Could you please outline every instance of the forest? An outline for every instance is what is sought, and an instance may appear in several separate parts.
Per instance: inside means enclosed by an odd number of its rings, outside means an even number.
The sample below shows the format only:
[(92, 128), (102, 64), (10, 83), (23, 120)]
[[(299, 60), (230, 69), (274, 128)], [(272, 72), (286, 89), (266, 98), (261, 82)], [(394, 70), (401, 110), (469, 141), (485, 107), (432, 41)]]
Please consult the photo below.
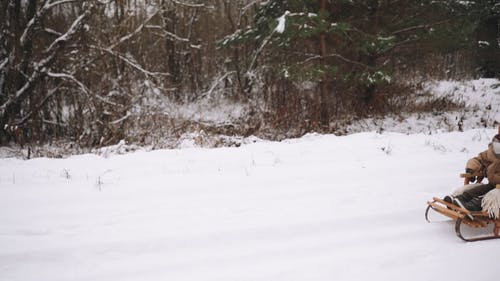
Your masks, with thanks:
[[(194, 131), (223, 136), (255, 136), (275, 140), (300, 136), (309, 132), (342, 133), (345, 125), (359, 118), (416, 112), (436, 112), (459, 109), (460, 104), (446, 99), (421, 101), (422, 84), (430, 80), (492, 78), (500, 78), (500, 3), (496, 0), (240, 0), (1, 0), (0, 5), (0, 145), (16, 144), (20, 146), (62, 142), (81, 147), (102, 147), (124, 142), (141, 145), (150, 145)], [(179, 109), (202, 104), (201, 112), (227, 107), (237, 108), (238, 114), (230, 118), (211, 122), (176, 113)]]

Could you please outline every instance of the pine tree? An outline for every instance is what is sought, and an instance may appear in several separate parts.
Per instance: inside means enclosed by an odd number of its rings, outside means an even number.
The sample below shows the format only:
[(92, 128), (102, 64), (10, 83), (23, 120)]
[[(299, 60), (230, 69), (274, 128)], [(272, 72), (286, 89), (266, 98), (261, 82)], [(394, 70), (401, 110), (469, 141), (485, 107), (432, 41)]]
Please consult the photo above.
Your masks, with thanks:
[(467, 16), (466, 18), (469, 24), (473, 25), (472, 43), (472, 47), (475, 51), (476, 56), (477, 74), (481, 77), (493, 78), (494, 77), (500, 77), (500, 3), (496, 0), (478, 0), (474, 1), (458, 1), (458, 10)]
[[(360, 112), (369, 113), (377, 103), (385, 104), (383, 88), (398, 82), (393, 79), (393, 67), (403, 63), (405, 56), (427, 41), (434, 40), (433, 34), (451, 19), (443, 17), (447, 12), (445, 5), (439, 1), (423, 0), (397, 1), (367, 0), (274, 0), (263, 3), (256, 11), (253, 23), (249, 28), (228, 36), (220, 43), (224, 46), (230, 46), (245, 42), (253, 42), (256, 47), (248, 71), (254, 71), (259, 65), (268, 70), (281, 73), (285, 78), (298, 82), (317, 82), (322, 115), (331, 115), (328, 110), (333, 106), (328, 100), (352, 99), (352, 102), (343, 104), (354, 104)], [(328, 116), (322, 116), (322, 122), (327, 121)]]

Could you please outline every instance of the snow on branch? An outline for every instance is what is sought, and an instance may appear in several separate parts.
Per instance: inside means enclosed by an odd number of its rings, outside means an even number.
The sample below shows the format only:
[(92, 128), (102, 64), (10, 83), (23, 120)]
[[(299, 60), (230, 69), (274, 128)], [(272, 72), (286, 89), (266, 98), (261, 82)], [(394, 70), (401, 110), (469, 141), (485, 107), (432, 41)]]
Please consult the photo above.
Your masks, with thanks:
[(46, 52), (50, 52), (53, 48), (55, 46), (63, 42), (65, 42), (72, 38), (76, 33), (81, 26), (84, 19), (90, 14), (90, 10), (87, 10), (79, 16), (72, 24), (70, 28), (66, 31), (66, 33), (57, 38), (47, 49)]
[(229, 76), (236, 73), (236, 71), (229, 71), (217, 79), (212, 85), (209, 90), (200, 96), (200, 98), (204, 98), (208, 96), (209, 98), (213, 95), (212, 94), (219, 84), (221, 83)]
[(93, 96), (105, 103), (114, 106), (123, 106), (121, 105), (113, 102), (97, 94), (95, 94), (91, 95), (90, 91), (82, 82), (75, 78), (72, 74), (64, 73), (56, 73), (48, 71), (46, 73), (49, 77), (69, 80), (77, 84), (82, 91), (82, 92), (86, 94), (86, 95)]
[(146, 75), (147, 76), (156, 76), (160, 75), (164, 76), (168, 76), (171, 74), (167, 73), (157, 72), (152, 72), (145, 69), (139, 64), (124, 56), (120, 54), (116, 53), (111, 53), (113, 54), (134, 68), (140, 71)]
[[(73, 23), (66, 33), (57, 38), (46, 50), (47, 56), (37, 62), (33, 62), (33, 71), (29, 77), (26, 80), (21, 88), (17, 90), (15, 94), (5, 101), (0, 107), (0, 117), (3, 116), (7, 107), (18, 101), (28, 94), (30, 89), (37, 83), (42, 76), (42, 73), (48, 73), (47, 68), (54, 59), (61, 47), (59, 43), (67, 41), (72, 38), (82, 24), (83, 20), (90, 15), (91, 9), (90, 5)], [(33, 32), (36, 20), (51, 7), (65, 3), (71, 2), (73, 0), (61, 0), (63, 1), (52, 2), (42, 2), (43, 6), (30, 21), (25, 29), (21, 39), (20, 37), (21, 44), (25, 44), (31, 32)]]
[(81, 2), (81, 0), (60, 0), (58, 1), (50, 1), (46, 3), (46, 9), (50, 9), (56, 6), (58, 6), (64, 4), (76, 2)]
[(249, 75), (251, 71), (252, 71), (254, 67), (258, 57), (263, 50), (266, 45), (270, 42), (273, 36), (277, 31), (275, 28), (263, 41), (261, 45), (259, 47), (255, 52), (250, 64), (249, 69), (248, 67), (247, 75)]
[(49, 28), (44, 28), (44, 31), (49, 34), (57, 36), (62, 36), (63, 34), (59, 32)]
[(171, 0), (173, 3), (178, 5), (187, 7), (192, 8), (214, 8), (206, 5), (207, 4), (202, 4), (188, 3), (175, 0)]
[(22, 46), (26, 45), (26, 44), (28, 37), (31, 37), (31, 35), (34, 31), (36, 21), (40, 18), (41, 18), (43, 14), (47, 11), (49, 10), (45, 9), (43, 9), (47, 6), (45, 5), (39, 10), (38, 10), (34, 17), (30, 19), (25, 28), (19, 40)]
[[(40, 77), (41, 76), (39, 71), (38, 70), (39, 66), (35, 64), (35, 70), (20, 89), (16, 91), (15, 95), (11, 96), (1, 105), (0, 106), (0, 117), (3, 117), (8, 106), (9, 106), (18, 100), (25, 95), (28, 91)], [(47, 61), (49, 60), (45, 60), (43, 61)]]
[(52, 120), (44, 119), (42, 119), (42, 122), (46, 124), (59, 126), (62, 127), (66, 127), (69, 125), (64, 123), (63, 123)]
[(29, 21), (24, 29), (22, 34), (19, 40), (20, 40), (21, 45), (24, 46), (27, 42), (27, 41), (32, 34), (36, 28), (36, 24), (43, 16), (46, 13), (53, 8), (60, 5), (75, 2), (81, 2), (81, 0), (61, 0), (53, 2), (45, 0), (41, 2), (41, 7), (36, 13)]
[(279, 33), (283, 33), (285, 30), (286, 20), (286, 16), (290, 14), (289, 10), (288, 12), (287, 10), (282, 16), (278, 18), (278, 24), (275, 29), (275, 31)]
[(134, 36), (140, 33), (146, 25), (150, 20), (158, 14), (160, 10), (158, 10), (155, 12), (150, 16), (140, 25), (132, 32), (122, 37), (115, 43), (111, 46), (110, 45), (109, 49), (113, 49), (117, 46), (125, 42)]
[(124, 121), (130, 117), (131, 116), (130, 112), (126, 112), (128, 113), (124, 116), (116, 120), (110, 122), (110, 124), (111, 124), (115, 125)]
[(1, 62), (0, 63), (0, 70), (4, 69), (8, 63), (9, 58), (7, 57)]
[(46, 72), (47, 76), (54, 78), (68, 79), (72, 81), (78, 85), (82, 91), (86, 94), (90, 94), (90, 92), (86, 86), (81, 82), (74, 77), (73, 75), (65, 73), (56, 73), (48, 71)]
[(254, 68), (256, 61), (258, 57), (265, 47), (271, 40), (273, 36), (277, 33), (282, 33), (285, 31), (286, 21), (286, 17), (292, 17), (301, 16), (314, 17), (318, 15), (311, 13), (292, 13), (289, 11), (285, 11), (283, 15), (277, 18), (278, 24), (274, 30), (263, 40), (261, 45), (259, 46), (255, 52), (250, 64), (247, 74), (250, 74), (250, 71)]
[[(127, 41), (133, 37), (141, 32), (144, 28), (158, 30), (162, 33), (160, 36), (167, 37), (171, 39), (187, 43), (191, 41), (187, 38), (183, 38), (173, 33), (166, 31), (163, 27), (156, 25), (146, 25), (162, 10), (158, 10), (155, 12), (146, 19), (145, 19), (143, 23), (136, 28), (135, 30), (128, 34), (121, 37), (118, 41), (106, 49), (111, 50), (115, 48), (119, 45)], [(189, 45), (193, 48), (199, 48), (202, 46), (194, 45)]]
[(173, 33), (166, 31), (163, 27), (156, 25), (147, 25), (146, 28), (159, 30), (163, 33), (162, 36), (171, 38), (172, 39), (183, 42), (189, 42), (190, 40), (186, 38), (183, 38)]
[(132, 67), (138, 70), (144, 74), (146, 76), (169, 76), (172, 74), (168, 73), (158, 72), (154, 72), (144, 69), (139, 63), (135, 62), (123, 55), (117, 52), (116, 52), (109, 48), (104, 48), (97, 46), (93, 45), (89, 45), (89, 47), (98, 50), (103, 51), (116, 57), (128, 64)]

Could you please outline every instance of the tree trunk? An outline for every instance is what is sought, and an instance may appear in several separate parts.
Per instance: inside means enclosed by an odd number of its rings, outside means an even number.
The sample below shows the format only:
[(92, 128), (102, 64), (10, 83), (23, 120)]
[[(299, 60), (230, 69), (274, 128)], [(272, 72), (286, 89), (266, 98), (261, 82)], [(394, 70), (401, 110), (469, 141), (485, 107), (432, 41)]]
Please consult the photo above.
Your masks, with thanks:
[[(322, 126), (328, 126), (329, 122), (329, 104), (328, 81), (328, 74), (325, 72), (320, 82), (320, 121)], [(326, 34), (322, 33), (320, 36), (320, 47), (321, 65), (323, 70), (327, 69), (326, 68), (326, 64), (325, 59), (327, 53), (326, 48)], [(327, 9), (326, 0), (321, 0), (320, 13), (326, 13)]]
[(498, 40), (500, 37), (499, 22), (500, 16), (494, 16), (481, 21), (476, 30), (476, 39), (477, 43), (476, 50), (476, 61), (478, 73), (481, 77), (488, 78), (493, 78), (500, 77), (500, 50)]

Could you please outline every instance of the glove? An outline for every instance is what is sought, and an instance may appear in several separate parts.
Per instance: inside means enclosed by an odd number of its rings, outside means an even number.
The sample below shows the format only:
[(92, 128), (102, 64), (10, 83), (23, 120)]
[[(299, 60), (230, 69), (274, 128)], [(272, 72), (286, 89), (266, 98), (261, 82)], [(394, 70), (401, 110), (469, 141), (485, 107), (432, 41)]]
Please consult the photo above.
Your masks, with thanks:
[[(473, 169), (467, 168), (465, 169), (467, 174), (470, 174), (472, 175), (476, 172)], [(474, 183), (476, 181), (476, 177), (474, 176), (472, 177), (468, 177), (469, 181), (469, 182)]]

